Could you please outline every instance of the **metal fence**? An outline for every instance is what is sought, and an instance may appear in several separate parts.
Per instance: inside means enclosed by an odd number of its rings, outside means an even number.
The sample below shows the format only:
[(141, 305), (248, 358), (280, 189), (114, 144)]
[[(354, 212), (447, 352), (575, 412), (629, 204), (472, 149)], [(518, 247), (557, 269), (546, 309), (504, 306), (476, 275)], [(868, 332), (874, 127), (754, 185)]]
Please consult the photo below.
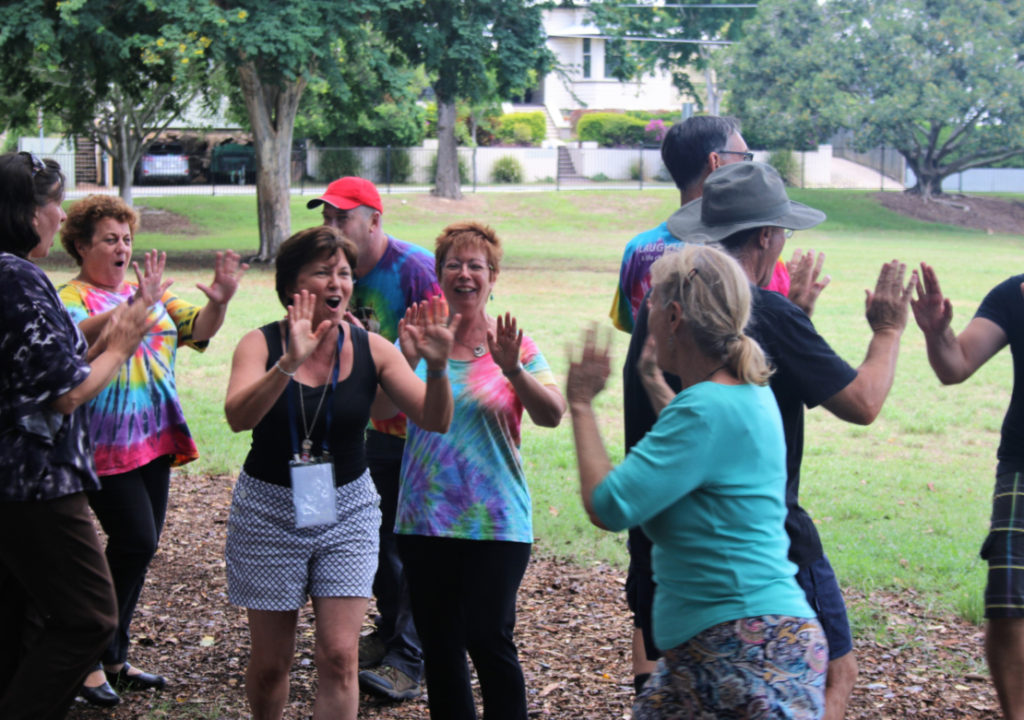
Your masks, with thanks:
[(848, 160), (873, 169), (882, 174), (899, 182), (904, 182), (907, 170), (905, 161), (902, 155), (892, 147), (880, 146), (864, 152), (857, 151), (854, 147), (853, 142), (854, 132), (845, 130), (837, 133), (831, 140), (834, 156)]
[[(568, 146), (546, 147), (459, 147), (457, 151), (461, 183), (464, 192), (493, 189), (518, 190), (574, 188), (613, 189), (673, 185), (656, 148), (607, 148)], [(396, 148), (392, 147), (311, 147), (293, 151), (291, 173), (292, 192), (296, 194), (319, 194), (330, 180), (347, 175), (357, 175), (373, 181), (383, 193), (427, 191), (433, 187), (437, 164), (437, 147)], [(188, 177), (140, 179), (137, 172), (133, 180), (133, 196), (176, 195), (220, 195), (251, 194), (255, 192), (252, 173), (238, 172), (227, 176), (210, 171), (209, 164), (190, 158), (191, 171)], [(68, 196), (73, 198), (94, 192), (116, 192), (117, 172), (110, 157), (92, 147), (70, 151), (62, 147), (42, 154), (60, 163), (68, 178)]]

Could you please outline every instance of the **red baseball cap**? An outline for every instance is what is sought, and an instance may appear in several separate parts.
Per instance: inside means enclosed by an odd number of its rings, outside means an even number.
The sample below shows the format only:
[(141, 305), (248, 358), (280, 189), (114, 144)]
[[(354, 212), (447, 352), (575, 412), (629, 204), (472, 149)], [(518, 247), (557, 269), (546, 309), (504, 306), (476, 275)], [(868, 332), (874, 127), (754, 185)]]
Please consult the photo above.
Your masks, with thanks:
[(313, 209), (324, 203), (328, 204), (340, 210), (349, 210), (362, 205), (368, 206), (382, 213), (383, 211), (382, 202), (378, 191), (373, 183), (360, 177), (348, 176), (336, 180), (330, 183), (321, 197), (310, 200), (307, 204), (308, 209)]

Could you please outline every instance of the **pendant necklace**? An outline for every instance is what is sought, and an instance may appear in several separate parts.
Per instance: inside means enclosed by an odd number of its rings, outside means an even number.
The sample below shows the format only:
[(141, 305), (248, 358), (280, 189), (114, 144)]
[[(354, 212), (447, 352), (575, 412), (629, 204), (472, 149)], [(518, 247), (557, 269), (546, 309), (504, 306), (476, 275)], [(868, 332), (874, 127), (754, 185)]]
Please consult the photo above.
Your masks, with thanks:
[[(298, 391), (300, 406), (300, 415), (302, 420), (304, 437), (301, 443), (301, 458), (303, 462), (308, 462), (311, 455), (312, 448), (311, 433), (314, 428), (326, 396), (327, 388), (330, 384), (330, 370), (328, 373), (328, 382), (325, 382), (324, 387), (319, 400), (311, 423), (307, 427), (307, 418), (303, 399), (304, 393), (301, 386)], [(336, 360), (337, 346), (332, 353), (330, 362), (327, 367), (331, 368)]]
[(481, 358), (486, 354), (487, 350), (486, 344), (482, 342), (476, 346), (472, 346), (460, 340), (456, 340), (458, 343), (471, 350), (472, 353), (475, 358)]

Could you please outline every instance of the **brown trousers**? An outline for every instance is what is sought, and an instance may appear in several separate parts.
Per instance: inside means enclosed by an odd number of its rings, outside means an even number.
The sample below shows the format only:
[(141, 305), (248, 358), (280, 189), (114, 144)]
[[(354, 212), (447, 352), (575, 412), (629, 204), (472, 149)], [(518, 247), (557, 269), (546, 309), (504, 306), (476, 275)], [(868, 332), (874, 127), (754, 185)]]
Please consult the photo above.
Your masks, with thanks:
[(95, 666), (117, 626), (117, 610), (109, 570), (93, 525), (84, 492), (47, 501), (29, 502), (0, 502), (0, 718), (7, 720), (61, 720), (65, 715), (85, 675)]

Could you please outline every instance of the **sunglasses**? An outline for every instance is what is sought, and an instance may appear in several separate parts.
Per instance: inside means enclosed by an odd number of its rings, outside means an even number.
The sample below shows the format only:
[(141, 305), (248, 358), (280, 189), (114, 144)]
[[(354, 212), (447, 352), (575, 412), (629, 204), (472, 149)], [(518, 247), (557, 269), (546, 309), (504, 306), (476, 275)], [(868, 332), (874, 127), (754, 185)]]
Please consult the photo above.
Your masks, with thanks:
[(46, 166), (40, 158), (33, 153), (25, 151), (18, 152), (18, 154), (29, 159), (32, 167), (32, 171), (31, 173), (33, 178), (40, 172), (46, 171)]

